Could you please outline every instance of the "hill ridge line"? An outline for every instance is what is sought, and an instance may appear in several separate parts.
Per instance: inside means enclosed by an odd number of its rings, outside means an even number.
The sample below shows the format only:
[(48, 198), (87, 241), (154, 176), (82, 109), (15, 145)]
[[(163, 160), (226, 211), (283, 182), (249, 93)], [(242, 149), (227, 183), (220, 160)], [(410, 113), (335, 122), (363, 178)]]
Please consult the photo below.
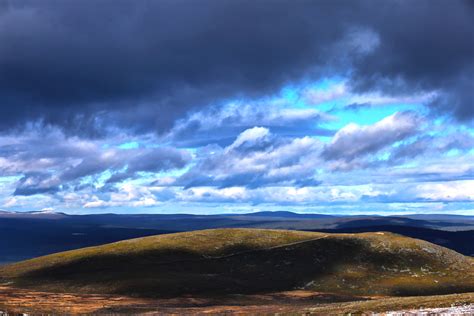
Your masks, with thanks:
[[(248, 250), (237, 252), (220, 256), (210, 256), (202, 255), (201, 254), (202, 258), (196, 259), (185, 259), (169, 261), (157, 262), (156, 265), (165, 265), (178, 263), (193, 262), (199, 262), (207, 260), (216, 260), (228, 258), (241, 255), (255, 252), (266, 251), (282, 248), (289, 247), (296, 245), (307, 243), (326, 238), (331, 235), (325, 235), (320, 237), (289, 243), (269, 247), (265, 248)], [(51, 254), (49, 256), (53, 256), (56, 254)], [(37, 258), (34, 258), (29, 260), (34, 260)], [(95, 247), (100, 247), (99, 245)], [(14, 265), (15, 263), (10, 264)]]
[(155, 265), (163, 265), (179, 263), (192, 262), (199, 262), (207, 260), (219, 260), (246, 254), (251, 253), (276, 249), (283, 248), (315, 241), (329, 237), (331, 235), (325, 235), (320, 237), (299, 241), (265, 248), (248, 250), (237, 252), (221, 256), (210, 256), (202, 255), (202, 258), (198, 259), (185, 259), (170, 261), (159, 262)]
[(331, 235), (325, 235), (320, 237), (299, 241), (265, 248), (248, 250), (233, 253), (221, 256), (210, 256), (202, 255), (202, 258), (198, 259), (186, 259), (171, 261), (167, 261), (156, 263), (156, 265), (164, 265), (177, 263), (194, 262), (198, 262), (208, 260), (218, 260), (228, 258), (245, 254), (276, 249), (282, 248), (289, 247), (296, 245), (307, 243), (326, 238)]
[(248, 250), (238, 252), (225, 255), (221, 256), (208, 256), (204, 255), (202, 256), (206, 259), (222, 259), (241, 255), (254, 252), (265, 251), (282, 248), (288, 247), (305, 243), (311, 242), (325, 238), (326, 238), (330, 235), (325, 235), (320, 237), (299, 241), (285, 244), (273, 246), (265, 248)]

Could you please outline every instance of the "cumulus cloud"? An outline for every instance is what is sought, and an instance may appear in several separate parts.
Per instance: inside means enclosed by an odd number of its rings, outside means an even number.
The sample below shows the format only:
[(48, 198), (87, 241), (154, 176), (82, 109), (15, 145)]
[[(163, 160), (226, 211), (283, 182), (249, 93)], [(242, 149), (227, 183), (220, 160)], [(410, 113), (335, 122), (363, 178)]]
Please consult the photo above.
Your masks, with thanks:
[(343, 82), (338, 82), (323, 88), (312, 88), (306, 89), (302, 92), (302, 96), (309, 105), (319, 105), (328, 102), (338, 102), (343, 104), (346, 109), (357, 109), (363, 107), (390, 105), (399, 104), (417, 104), (430, 105), (441, 96), (435, 91), (424, 92), (426, 91), (407, 94), (403, 90), (399, 93), (385, 94), (380, 91), (358, 92), (353, 90), (349, 82)]
[(60, 188), (60, 183), (59, 179), (50, 176), (49, 174), (37, 172), (38, 173), (28, 173), (18, 181), (17, 187), (14, 192), (14, 195), (33, 195), (43, 193), (53, 193), (57, 192)]
[(343, 82), (344, 83), (339, 83), (332, 85), (328, 88), (322, 89), (308, 89), (304, 91), (303, 95), (305, 99), (309, 104), (316, 105), (326, 102), (330, 101), (334, 101), (343, 98), (347, 98), (350, 94), (350, 90), (347, 86), (347, 84)]
[[(114, 148), (104, 148), (104, 142), (86, 141), (75, 138), (69, 138), (60, 133), (54, 133), (46, 135), (40, 135), (32, 133), (14, 138), (8, 137), (0, 138), (0, 170), (2, 175), (23, 175), (18, 181), (14, 195), (32, 195), (42, 193), (54, 193), (72, 184), (80, 185), (80, 180), (91, 176), (98, 177), (104, 172), (109, 172), (111, 176), (108, 181), (113, 182), (133, 177), (139, 172), (150, 172), (154, 173), (183, 167), (191, 160), (191, 156), (187, 151), (168, 147), (124, 149)], [(48, 144), (55, 144), (49, 147)]]
[(96, 195), (92, 195), (83, 205), (83, 207), (88, 208), (124, 207), (122, 206), (133, 207), (149, 207), (158, 205), (160, 202), (156, 195), (148, 188), (144, 187), (139, 187), (129, 184), (124, 184), (119, 186), (118, 190), (104, 196), (100, 197)]
[(118, 167), (124, 170), (124, 163), (126, 163), (125, 170), (114, 173), (107, 181), (109, 183), (118, 182), (135, 176), (139, 172), (144, 172), (157, 173), (163, 171), (182, 168), (188, 164), (191, 160), (191, 155), (185, 151), (179, 150), (172, 148), (154, 148), (148, 149), (137, 150), (129, 155), (127, 151), (128, 159), (122, 160), (122, 164)]
[(257, 125), (271, 129), (272, 133), (284, 136), (297, 136), (318, 135), (331, 136), (335, 131), (320, 127), (321, 124), (335, 120), (337, 118), (316, 109), (304, 108), (295, 108), (286, 101), (279, 99), (266, 102), (234, 102), (222, 107), (207, 109), (190, 114), (187, 118), (178, 120), (171, 130), (162, 137), (163, 141), (168, 142), (176, 146), (201, 146), (215, 143), (224, 146), (229, 145), (240, 133)]
[(250, 129), (246, 130), (240, 134), (232, 144), (225, 149), (226, 153), (234, 150), (236, 151), (254, 151), (261, 150), (267, 148), (271, 145), (271, 135), (269, 129), (262, 127), (255, 127)]
[(361, 196), (361, 201), (366, 201), (392, 203), (425, 202), (470, 202), (474, 201), (474, 180), (460, 180), (458, 181), (436, 182), (414, 183), (407, 183), (393, 187), (389, 190), (385, 187), (371, 195), (365, 195)]
[(316, 203), (347, 202), (352, 202), (357, 200), (360, 195), (360, 188), (332, 188), (312, 186), (300, 188), (296, 187), (278, 186), (273, 186), (269, 187), (254, 188), (238, 187), (221, 188), (211, 187), (201, 187), (191, 188), (182, 193), (179, 197), (180, 200), (188, 202), (219, 203), (250, 203), (254, 205), (263, 204), (296, 205), (310, 205)]
[(454, 150), (465, 153), (470, 151), (474, 146), (474, 138), (471, 134), (458, 132), (459, 133), (452, 134), (445, 136), (436, 136), (424, 135), (419, 137), (412, 142), (404, 143), (394, 149), (390, 153), (390, 160), (393, 162), (407, 161), (421, 155), (439, 156), (440, 155), (447, 154), (452, 150)]
[(474, 181), (470, 180), (464, 181), (454, 181), (446, 183), (427, 183), (421, 184), (416, 186), (416, 192), (417, 196), (423, 199), (434, 201), (474, 201)]
[(303, 205), (349, 203), (366, 202), (395, 203), (444, 202), (468, 202), (473, 201), (473, 180), (468, 180), (457, 181), (416, 183), (403, 183), (395, 185), (387, 184), (358, 185), (346, 186), (320, 186), (299, 188), (291, 187), (264, 187), (255, 189), (242, 187), (219, 188), (213, 187), (201, 187), (191, 188), (178, 195), (179, 201), (210, 203), (242, 203), (263, 204), (268, 203), (282, 205)]
[(397, 112), (372, 125), (366, 126), (362, 126), (352, 123), (339, 130), (335, 135), (330, 143), (324, 149), (321, 155), (323, 158), (329, 161), (333, 160), (348, 163), (372, 153), (376, 153), (383, 148), (414, 135), (418, 130), (420, 122), (420, 118), (412, 112)]
[(195, 166), (178, 178), (173, 184), (186, 187), (206, 186), (229, 187), (239, 186), (254, 187), (276, 185), (290, 185), (303, 186), (320, 184), (315, 178), (315, 168), (318, 160), (317, 153), (321, 146), (320, 142), (310, 137), (288, 139), (275, 136), (266, 128), (262, 127), (254, 127), (241, 133), (232, 144), (226, 147), (215, 146), (205, 151), (205, 155), (197, 161)]

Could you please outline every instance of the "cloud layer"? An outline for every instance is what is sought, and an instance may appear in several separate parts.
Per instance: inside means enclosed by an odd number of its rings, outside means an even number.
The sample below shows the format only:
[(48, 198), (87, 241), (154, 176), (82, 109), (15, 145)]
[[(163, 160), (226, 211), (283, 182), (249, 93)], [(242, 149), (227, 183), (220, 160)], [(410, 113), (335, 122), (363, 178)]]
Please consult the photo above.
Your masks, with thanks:
[(196, 211), (209, 212), (251, 210), (267, 207), (339, 212), (370, 211), (370, 206), (388, 212), (435, 209), (450, 212), (473, 212), (474, 81), (474, 6), (472, 1), (386, 1), (375, 6), (373, 1), (299, 1), (275, 0), (270, 3), (250, 1), (179, 0), (149, 1), (142, 0), (66, 1), (0, 1), (0, 209), (25, 210), (52, 208), (76, 213), (109, 209), (115, 211)]

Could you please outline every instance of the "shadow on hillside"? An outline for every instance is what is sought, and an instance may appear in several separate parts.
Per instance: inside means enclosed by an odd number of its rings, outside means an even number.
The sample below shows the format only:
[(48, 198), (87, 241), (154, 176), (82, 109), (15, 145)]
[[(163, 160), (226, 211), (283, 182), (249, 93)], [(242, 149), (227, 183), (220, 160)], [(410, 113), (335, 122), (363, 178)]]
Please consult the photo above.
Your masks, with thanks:
[[(403, 288), (403, 284), (393, 283), (393, 287), (387, 288), (378, 283), (381, 277), (393, 278), (401, 276), (397, 273), (387, 272), (384, 267), (418, 269), (427, 264), (433, 267), (441, 263), (434, 260), (432, 255), (424, 251), (403, 253), (387, 251), (373, 250), (368, 240), (349, 238), (324, 238), (281, 247), (266, 249), (259, 249), (239, 246), (220, 249), (221, 257), (205, 257), (197, 253), (175, 250), (158, 250), (123, 256), (98, 254), (90, 257), (50, 268), (40, 269), (23, 276), (18, 284), (25, 285), (49, 284), (55, 290), (119, 294), (148, 297), (176, 297), (185, 295), (210, 296), (233, 294), (254, 294), (290, 290), (304, 287), (342, 294), (359, 295), (383, 294), (388, 295), (404, 295), (411, 288), (411, 295), (448, 293), (448, 287), (433, 284), (428, 287), (418, 287), (415, 282), (408, 288)], [(346, 274), (349, 269), (361, 274), (355, 277)], [(454, 280), (453, 285), (459, 285), (459, 280)]]
[(288, 290), (303, 286), (312, 281), (332, 273), (340, 264), (344, 264), (363, 250), (363, 243), (348, 240), (343, 243), (332, 240), (321, 239), (296, 245), (268, 250), (245, 247), (229, 247), (221, 250), (222, 254), (235, 254), (218, 258), (207, 258), (192, 252), (173, 250), (162, 250), (145, 252), (126, 256), (98, 254), (94, 256), (50, 268), (40, 269), (22, 276), (22, 283), (26, 285), (42, 283), (63, 284), (67, 288), (87, 287), (111, 293), (146, 296), (171, 297), (188, 294), (229, 294), (236, 293), (249, 294), (270, 291)]

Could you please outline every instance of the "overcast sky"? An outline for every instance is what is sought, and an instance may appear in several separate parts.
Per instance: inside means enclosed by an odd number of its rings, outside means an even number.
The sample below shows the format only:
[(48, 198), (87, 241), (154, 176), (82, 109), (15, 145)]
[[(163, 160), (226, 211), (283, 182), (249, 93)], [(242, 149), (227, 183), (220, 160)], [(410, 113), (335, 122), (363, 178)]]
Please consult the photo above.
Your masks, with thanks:
[(0, 209), (11, 211), (53, 210), (70, 213), (195, 213), (202, 214), (280, 210), (334, 214), (362, 214), (444, 213), (474, 215), (474, 1), (436, 0), (397, 1), (261, 0), (143, 0), (21, 1), (0, 0)]

